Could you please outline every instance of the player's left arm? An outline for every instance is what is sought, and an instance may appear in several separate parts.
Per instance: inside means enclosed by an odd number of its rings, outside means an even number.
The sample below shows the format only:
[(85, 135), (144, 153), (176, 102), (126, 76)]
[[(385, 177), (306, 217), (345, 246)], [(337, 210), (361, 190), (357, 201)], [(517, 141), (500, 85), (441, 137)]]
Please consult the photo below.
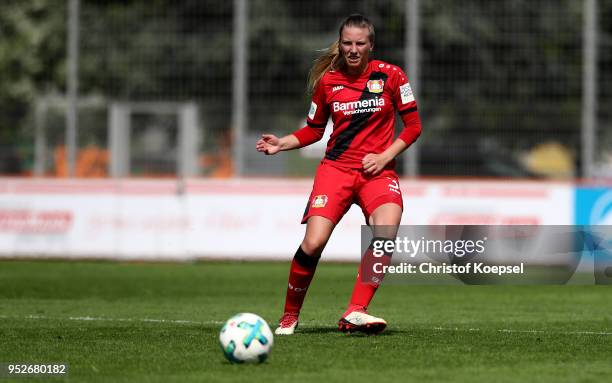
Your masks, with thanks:
[(379, 154), (370, 153), (365, 156), (362, 161), (363, 168), (366, 173), (375, 175), (381, 172), (389, 162), (390, 162), (398, 155), (406, 149), (409, 145), (401, 138), (397, 138), (386, 150)]
[(381, 172), (389, 162), (405, 150), (417, 140), (421, 133), (421, 123), (415, 99), (412, 90), (405, 74), (401, 70), (397, 70), (394, 78), (395, 82), (394, 87), (394, 102), (403, 122), (404, 128), (397, 139), (386, 150), (379, 154), (370, 153), (365, 156), (362, 161), (363, 168), (366, 173), (375, 175)]

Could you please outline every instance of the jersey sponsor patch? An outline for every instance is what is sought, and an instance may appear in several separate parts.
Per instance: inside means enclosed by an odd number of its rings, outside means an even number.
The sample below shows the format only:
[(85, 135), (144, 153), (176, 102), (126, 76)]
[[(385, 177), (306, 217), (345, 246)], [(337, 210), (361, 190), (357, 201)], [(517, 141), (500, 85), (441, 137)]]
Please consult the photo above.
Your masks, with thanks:
[(317, 104), (313, 102), (311, 102), (311, 106), (309, 111), (308, 116), (311, 120), (314, 119), (316, 112), (317, 108)]
[(402, 103), (402, 104), (406, 104), (415, 100), (414, 97), (413, 92), (409, 83), (405, 83), (404, 85), (400, 86), (400, 92)]
[(337, 112), (342, 111), (346, 115), (354, 114), (359, 113), (370, 113), (380, 111), (381, 107), (385, 106), (385, 99), (380, 97), (375, 98), (363, 100), (344, 102), (333, 102), (332, 106), (333, 112)]
[(327, 195), (316, 195), (318, 196), (314, 196), (312, 202), (311, 207), (314, 208), (322, 208), (326, 206), (328, 199)]
[(368, 90), (372, 93), (379, 93), (383, 92), (384, 84), (384, 80), (370, 80), (367, 82), (367, 86)]

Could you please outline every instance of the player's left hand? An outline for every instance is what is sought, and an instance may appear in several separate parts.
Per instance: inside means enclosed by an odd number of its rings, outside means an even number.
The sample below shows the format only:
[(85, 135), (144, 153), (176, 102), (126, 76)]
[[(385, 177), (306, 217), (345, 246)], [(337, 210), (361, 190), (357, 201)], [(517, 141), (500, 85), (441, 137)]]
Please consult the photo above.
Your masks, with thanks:
[(366, 174), (376, 175), (382, 171), (389, 161), (381, 154), (368, 153), (362, 160), (363, 169)]

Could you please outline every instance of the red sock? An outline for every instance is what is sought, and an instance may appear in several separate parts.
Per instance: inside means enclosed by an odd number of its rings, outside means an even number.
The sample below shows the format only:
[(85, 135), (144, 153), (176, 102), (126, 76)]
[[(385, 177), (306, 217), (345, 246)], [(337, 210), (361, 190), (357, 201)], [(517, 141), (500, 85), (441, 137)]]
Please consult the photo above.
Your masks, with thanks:
[(308, 288), (313, 278), (318, 263), (319, 257), (312, 257), (303, 252), (300, 245), (292, 261), (289, 276), (284, 312), (299, 314)]
[[(376, 255), (374, 249), (375, 241), (387, 241), (386, 239), (374, 237), (371, 244), (362, 257), (357, 277), (354, 286), (348, 309), (344, 314), (343, 317), (354, 311), (366, 311), (373, 297), (381, 283), (384, 277), (384, 273), (375, 271), (375, 269), (381, 271), (382, 266), (390, 265), (392, 252), (383, 251), (377, 248)], [(382, 264), (375, 267), (374, 267), (378, 263)]]

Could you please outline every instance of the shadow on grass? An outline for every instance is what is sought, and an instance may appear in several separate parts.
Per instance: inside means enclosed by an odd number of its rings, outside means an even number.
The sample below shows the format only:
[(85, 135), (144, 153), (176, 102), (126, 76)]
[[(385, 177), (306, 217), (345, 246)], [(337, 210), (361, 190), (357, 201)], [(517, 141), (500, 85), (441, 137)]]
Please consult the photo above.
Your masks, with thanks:
[(388, 329), (376, 335), (362, 333), (358, 332), (350, 333), (343, 333), (339, 331), (337, 327), (329, 326), (318, 326), (314, 327), (303, 327), (296, 330), (296, 334), (300, 333), (303, 334), (335, 334), (354, 337), (358, 337), (361, 336), (366, 337), (377, 336), (382, 337), (403, 334), (411, 333), (411, 331), (406, 330)]
[[(341, 333), (336, 326), (314, 326), (302, 327), (300, 326), (296, 331), (295, 335), (312, 335), (335, 334), (339, 336), (356, 337), (371, 337), (375, 336), (379, 337), (383, 337), (400, 335), (407, 336), (415, 333), (415, 329), (396, 329), (398, 328), (391, 329), (387, 328), (381, 333), (373, 335), (358, 332), (348, 333)], [(199, 325), (197, 327), (206, 333), (214, 334), (219, 332), (221, 326)], [(277, 336), (280, 337), (291, 337), (289, 336)]]

